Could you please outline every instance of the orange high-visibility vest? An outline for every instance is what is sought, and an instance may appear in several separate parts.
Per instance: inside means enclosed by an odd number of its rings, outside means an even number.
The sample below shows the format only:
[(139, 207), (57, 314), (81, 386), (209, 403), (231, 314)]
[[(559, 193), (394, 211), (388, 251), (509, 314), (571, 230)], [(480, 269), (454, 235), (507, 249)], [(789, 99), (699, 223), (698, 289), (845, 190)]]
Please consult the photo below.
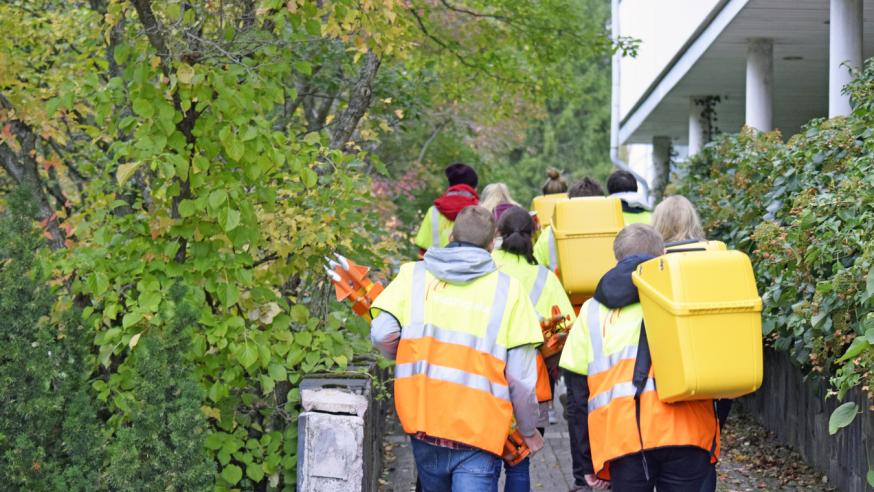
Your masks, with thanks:
[(593, 356), (588, 365), (588, 385), (590, 394), (588, 402), (588, 428), (593, 463), (597, 478), (610, 480), (610, 460), (652, 449), (671, 446), (695, 446), (710, 452), (714, 464), (719, 454), (719, 427), (712, 400), (664, 403), (658, 399), (652, 368), (640, 399), (640, 428), (636, 425), (635, 390), (633, 377), (641, 319), (636, 321), (638, 328), (637, 335), (628, 339), (629, 343), (617, 351), (608, 354), (604, 353), (604, 337), (610, 337), (611, 326), (622, 310), (608, 310), (602, 314), (601, 305), (592, 298), (585, 314)]
[[(398, 316), (403, 326), (396, 359), (395, 380), (396, 409), (404, 431), (410, 434), (423, 432), (429, 436), (452, 440), (500, 455), (513, 421), (513, 410), (505, 370), (508, 350), (518, 346), (537, 343), (542, 340), (533, 308), (522, 295), (521, 286), (505, 274), (498, 272), (488, 274), (462, 286), (448, 285), (427, 273), (423, 261), (412, 265), (411, 294), (407, 314)], [(454, 311), (438, 318), (426, 312), (426, 295), (458, 307)], [(481, 303), (483, 299), (491, 299), (490, 308)], [(375, 308), (384, 309), (378, 298)], [(505, 311), (515, 319), (505, 319)], [(509, 330), (511, 320), (516, 329)]]

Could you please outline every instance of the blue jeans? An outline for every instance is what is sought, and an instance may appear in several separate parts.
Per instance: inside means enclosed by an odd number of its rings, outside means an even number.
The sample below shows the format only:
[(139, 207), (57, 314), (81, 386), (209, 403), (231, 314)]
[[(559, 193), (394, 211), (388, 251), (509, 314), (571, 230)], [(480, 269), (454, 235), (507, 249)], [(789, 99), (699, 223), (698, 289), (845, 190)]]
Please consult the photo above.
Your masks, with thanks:
[(504, 463), (504, 468), (506, 477), (505, 482), (504, 492), (527, 492), (531, 491), (529, 470), (530, 466), (530, 458), (526, 458), (515, 466), (510, 466)]
[(442, 447), (430, 444), (415, 438), (411, 438), (412, 448), (417, 468), (418, 476), (424, 492), (496, 492), (500, 473), (502, 460), (497, 456), (481, 450), (467, 449), (461, 450)]

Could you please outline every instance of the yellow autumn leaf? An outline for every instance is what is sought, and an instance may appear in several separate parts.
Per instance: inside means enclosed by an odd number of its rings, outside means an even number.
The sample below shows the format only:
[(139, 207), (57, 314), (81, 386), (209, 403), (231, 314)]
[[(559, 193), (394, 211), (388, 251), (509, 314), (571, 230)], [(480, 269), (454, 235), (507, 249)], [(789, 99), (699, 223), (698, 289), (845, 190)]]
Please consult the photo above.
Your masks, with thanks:
[(178, 82), (189, 86), (192, 82), (195, 72), (194, 68), (189, 65), (185, 63), (181, 63), (177, 69), (176, 73)]
[(118, 168), (116, 176), (117, 182), (119, 186), (123, 186), (133, 175), (142, 164), (142, 161), (138, 162), (122, 164)]
[(132, 349), (137, 345), (142, 333), (143, 332), (140, 332), (131, 337), (131, 338), (128, 344), (131, 349)]

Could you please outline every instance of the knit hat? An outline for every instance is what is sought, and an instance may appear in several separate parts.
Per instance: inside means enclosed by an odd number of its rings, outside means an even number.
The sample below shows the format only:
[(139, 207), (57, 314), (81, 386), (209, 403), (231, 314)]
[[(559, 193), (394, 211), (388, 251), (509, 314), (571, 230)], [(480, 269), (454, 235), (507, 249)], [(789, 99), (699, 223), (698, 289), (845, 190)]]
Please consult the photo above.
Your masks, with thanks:
[(478, 183), (478, 177), (475, 171), (468, 165), (461, 163), (455, 163), (450, 165), (444, 170), (450, 186), (461, 184), (466, 184), (475, 189)]

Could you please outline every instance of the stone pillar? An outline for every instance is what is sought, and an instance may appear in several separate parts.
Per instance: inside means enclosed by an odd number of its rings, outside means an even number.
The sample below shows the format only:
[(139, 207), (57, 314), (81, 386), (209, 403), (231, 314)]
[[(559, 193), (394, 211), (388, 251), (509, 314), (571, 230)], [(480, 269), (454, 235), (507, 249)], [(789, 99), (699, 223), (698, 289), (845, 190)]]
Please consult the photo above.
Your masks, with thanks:
[(852, 78), (849, 67), (860, 68), (862, 63), (863, 17), (863, 0), (831, 0), (830, 4), (829, 69), (829, 117), (850, 115), (851, 111), (849, 97), (842, 93), (843, 87), (850, 82)]
[(696, 97), (689, 97), (689, 117), (688, 140), (688, 156), (691, 157), (700, 152), (704, 144), (704, 139), (703, 126), (701, 120), (701, 114), (702, 108), (696, 105), (695, 101)]
[(672, 141), (670, 136), (657, 136), (653, 138), (653, 150), (652, 155), (654, 172), (653, 189), (653, 206), (659, 203), (663, 197), (665, 189), (670, 179), (670, 162), (672, 146)]
[(382, 415), (376, 404), (369, 379), (346, 378), (334, 379), (327, 375), (314, 375), (302, 380), (299, 386), (303, 410), (298, 419), (298, 443), (297, 488), (298, 492), (364, 492), (376, 490), (381, 463), (382, 437), (379, 425)]
[(746, 92), (745, 125), (760, 131), (765, 132), (773, 130), (773, 39), (754, 39), (749, 41), (748, 47), (746, 71)]

